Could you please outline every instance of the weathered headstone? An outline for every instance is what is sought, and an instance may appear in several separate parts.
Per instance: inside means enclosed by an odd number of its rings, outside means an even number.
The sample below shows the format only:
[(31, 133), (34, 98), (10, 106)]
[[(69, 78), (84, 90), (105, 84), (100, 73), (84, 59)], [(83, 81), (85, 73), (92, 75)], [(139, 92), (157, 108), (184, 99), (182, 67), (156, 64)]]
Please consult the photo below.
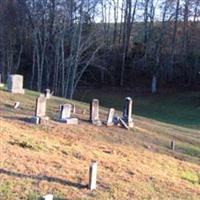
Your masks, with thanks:
[(119, 118), (119, 122), (121, 125), (123, 127), (128, 130), (130, 128), (122, 118)]
[(49, 119), (46, 115), (46, 99), (44, 95), (40, 95), (36, 100), (36, 104), (35, 115), (32, 119), (35, 124), (38, 124), (44, 122), (42, 121), (47, 121)]
[(114, 108), (110, 108), (108, 114), (106, 125), (109, 126), (113, 126), (114, 124), (114, 119), (115, 109)]
[(71, 114), (72, 106), (71, 104), (63, 104), (65, 105), (60, 105), (60, 114), (59, 121), (63, 122), (67, 124), (74, 125), (78, 124), (78, 119), (76, 118), (71, 118)]
[(49, 99), (51, 98), (51, 94), (50, 89), (45, 89), (45, 96), (48, 100)]
[(71, 104), (63, 104), (65, 105), (60, 105), (60, 120), (62, 121), (67, 119), (70, 118), (71, 114), (72, 107)]
[(125, 102), (123, 113), (123, 115), (122, 120), (126, 123), (129, 128), (133, 128), (134, 126), (132, 115), (132, 108), (133, 102), (131, 98), (130, 97), (126, 97)]
[(44, 96), (40, 96), (36, 99), (36, 103), (35, 116), (40, 117), (45, 117), (46, 115), (46, 98)]
[(90, 120), (92, 123), (92, 124), (100, 126), (101, 124), (102, 126), (102, 124), (99, 117), (99, 100), (97, 99), (93, 99), (91, 103), (90, 104)]
[(15, 75), (10, 75), (8, 78), (8, 91), (12, 93), (17, 93), (24, 94), (25, 92), (23, 88), (23, 76), (21, 75), (13, 74)]
[(91, 191), (92, 190), (96, 189), (97, 173), (97, 162), (96, 161), (92, 161), (92, 162), (89, 169), (89, 183), (88, 187)]

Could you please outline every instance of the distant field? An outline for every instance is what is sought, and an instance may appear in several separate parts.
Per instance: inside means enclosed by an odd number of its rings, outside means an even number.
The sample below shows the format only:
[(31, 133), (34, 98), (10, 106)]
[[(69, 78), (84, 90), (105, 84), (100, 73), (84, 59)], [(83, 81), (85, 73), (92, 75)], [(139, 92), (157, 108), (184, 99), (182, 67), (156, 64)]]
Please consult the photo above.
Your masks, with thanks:
[(113, 107), (117, 109), (122, 110), (123, 103), (124, 97), (129, 96), (134, 99), (134, 114), (157, 120), (163, 122), (195, 129), (200, 129), (200, 108), (198, 104), (200, 96), (200, 92), (193, 92), (179, 93), (171, 95), (147, 96), (139, 97), (129, 92), (111, 92), (108, 90), (89, 90), (84, 92), (80, 91), (76, 94), (75, 99), (80, 100), (85, 102), (89, 102), (93, 98), (98, 98), (102, 106), (109, 107)]

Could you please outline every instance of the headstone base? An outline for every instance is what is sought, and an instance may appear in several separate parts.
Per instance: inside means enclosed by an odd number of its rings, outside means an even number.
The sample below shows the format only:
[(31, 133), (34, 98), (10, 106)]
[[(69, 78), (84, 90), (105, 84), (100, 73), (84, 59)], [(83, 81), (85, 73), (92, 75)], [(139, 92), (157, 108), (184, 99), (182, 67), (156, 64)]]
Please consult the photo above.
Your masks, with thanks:
[(67, 119), (61, 119), (58, 121), (65, 123), (69, 125), (77, 125), (78, 123), (78, 119), (76, 118), (69, 118)]
[(9, 92), (13, 93), (14, 94), (25, 94), (25, 90), (23, 89), (18, 90), (14, 89), (16, 90), (10, 90)]
[(31, 122), (34, 124), (38, 124), (36, 125), (41, 124), (45, 124), (49, 119), (49, 117), (42, 117), (34, 116), (31, 118)]
[(33, 116), (31, 119), (31, 123), (35, 124), (39, 124), (40, 122), (40, 117)]
[(126, 123), (129, 128), (134, 128), (134, 123), (132, 117), (131, 120), (127, 121), (127, 119), (123, 118), (121, 119)]
[(113, 126), (114, 126), (114, 122), (110, 123), (112, 122), (109, 123), (105, 122), (106, 126), (110, 127)]
[(99, 120), (93, 120), (92, 123), (93, 125), (100, 126), (102, 125), (102, 122)]

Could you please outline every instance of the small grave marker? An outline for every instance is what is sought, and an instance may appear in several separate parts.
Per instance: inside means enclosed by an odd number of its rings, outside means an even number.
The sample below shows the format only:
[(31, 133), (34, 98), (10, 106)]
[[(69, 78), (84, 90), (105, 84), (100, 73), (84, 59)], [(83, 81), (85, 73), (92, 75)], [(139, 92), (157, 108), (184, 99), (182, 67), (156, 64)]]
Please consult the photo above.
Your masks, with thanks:
[(97, 174), (97, 162), (96, 161), (92, 161), (92, 162), (89, 168), (89, 186), (88, 186), (90, 190), (95, 190), (96, 188)]
[(171, 142), (171, 148), (174, 152), (175, 148), (175, 141), (173, 139)]
[(15, 102), (14, 105), (14, 109), (18, 109), (20, 105), (20, 102)]

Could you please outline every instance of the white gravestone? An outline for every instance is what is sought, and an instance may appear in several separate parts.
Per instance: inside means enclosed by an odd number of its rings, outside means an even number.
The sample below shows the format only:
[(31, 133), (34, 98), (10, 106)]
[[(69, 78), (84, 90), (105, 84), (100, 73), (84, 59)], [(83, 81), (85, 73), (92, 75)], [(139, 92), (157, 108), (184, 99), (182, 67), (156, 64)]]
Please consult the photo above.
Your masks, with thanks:
[(15, 75), (10, 75), (8, 78), (8, 91), (12, 93), (15, 93), (24, 94), (25, 92), (23, 88), (23, 77), (22, 75), (18, 75), (14, 74)]
[(63, 122), (67, 124), (75, 125), (78, 124), (78, 119), (76, 118), (71, 118), (72, 105), (70, 104), (63, 104), (65, 105), (60, 105), (60, 114), (59, 121)]
[(89, 186), (88, 186), (90, 190), (95, 190), (96, 189), (97, 175), (97, 162), (95, 161), (93, 161), (90, 166), (89, 171)]
[(71, 117), (71, 112), (72, 108), (71, 104), (63, 104), (65, 105), (60, 105), (60, 120), (62, 121), (67, 119)]

